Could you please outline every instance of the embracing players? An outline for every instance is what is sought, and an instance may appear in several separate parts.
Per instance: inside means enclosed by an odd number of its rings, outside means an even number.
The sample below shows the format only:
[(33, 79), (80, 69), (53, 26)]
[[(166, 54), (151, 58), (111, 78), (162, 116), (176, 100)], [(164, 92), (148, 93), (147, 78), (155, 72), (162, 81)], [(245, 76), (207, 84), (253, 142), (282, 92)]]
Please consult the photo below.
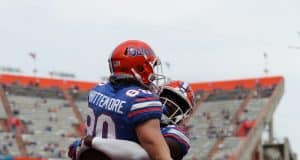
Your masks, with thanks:
[[(86, 119), (87, 131), (87, 136), (81, 141), (76, 141), (70, 146), (69, 155), (72, 159), (88, 160), (106, 159), (160, 159), (164, 160), (175, 159), (181, 159), (186, 153), (189, 147), (189, 140), (178, 127), (170, 124), (178, 124), (185, 118), (190, 111), (193, 105), (193, 100), (191, 88), (186, 83), (179, 81), (164, 86), (160, 94), (160, 99), (157, 94), (152, 92), (152, 88), (157, 88), (152, 82), (161, 76), (154, 73), (154, 67), (160, 64), (159, 60), (150, 47), (145, 43), (141, 41), (131, 40), (122, 43), (115, 48), (109, 60), (111, 75), (108, 83), (96, 85), (90, 92), (88, 99), (88, 107), (89, 113)], [(132, 155), (128, 154), (132, 148), (135, 148)], [(172, 159), (169, 149), (169, 147), (172, 151)], [(140, 155), (135, 154), (140, 150)], [(124, 154), (122, 153), (122, 145)], [(115, 145), (120, 143), (120, 146)], [(144, 156), (143, 158), (137, 156)]]
[[(163, 104), (163, 114), (161, 120), (161, 131), (170, 149), (172, 158), (175, 160), (179, 160), (183, 158), (187, 153), (190, 146), (189, 142), (189, 138), (185, 134), (185, 130), (181, 127), (180, 123), (191, 114), (192, 108), (194, 104), (194, 94), (188, 83), (181, 81), (172, 81), (163, 86), (160, 93), (160, 99)], [(75, 153), (80, 156), (80, 160), (86, 160), (96, 156), (85, 151), (92, 148), (108, 156), (112, 160), (116, 159), (133, 160), (146, 160), (150, 159), (144, 149), (137, 143), (125, 140), (107, 139), (102, 138), (98, 137), (87, 136), (80, 141), (75, 142), (72, 147), (73, 151), (73, 157)], [(90, 158), (86, 158), (88, 153)], [(100, 160), (96, 158), (95, 160)]]

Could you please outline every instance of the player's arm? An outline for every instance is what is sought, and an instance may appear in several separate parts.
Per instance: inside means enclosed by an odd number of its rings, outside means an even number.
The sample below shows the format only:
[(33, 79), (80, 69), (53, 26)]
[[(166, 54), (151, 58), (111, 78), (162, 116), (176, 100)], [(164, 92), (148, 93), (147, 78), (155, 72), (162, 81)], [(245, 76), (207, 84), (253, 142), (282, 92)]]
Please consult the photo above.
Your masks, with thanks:
[(171, 157), (169, 149), (164, 139), (160, 130), (160, 120), (162, 113), (162, 104), (157, 95), (153, 94), (149, 91), (142, 90), (138, 90), (138, 91), (135, 97), (133, 97), (133, 102), (129, 112), (127, 116), (129, 122), (133, 124), (135, 129), (138, 140), (141, 145), (146, 151), (152, 160), (171, 160)]
[(166, 137), (165, 139), (169, 148), (170, 148), (171, 156), (174, 160), (181, 160), (183, 158), (184, 154), (183, 154), (181, 149), (179, 145), (174, 139)]
[(170, 151), (160, 131), (160, 123), (159, 119), (150, 119), (138, 125), (135, 129), (140, 142), (143, 147), (149, 155), (151, 159), (156, 160), (171, 160)]
[(134, 160), (150, 160), (149, 156), (148, 155), (144, 149), (138, 144), (134, 142), (126, 140), (114, 139), (109, 139), (97, 137), (87, 136), (83, 139), (85, 145), (89, 147), (91, 147), (105, 154), (112, 159)]
[(190, 142), (189, 138), (185, 135), (185, 131), (179, 127), (178, 126), (170, 125), (161, 129), (163, 136), (165, 139), (170, 149), (171, 155), (174, 160), (180, 160), (187, 154), (190, 147)]

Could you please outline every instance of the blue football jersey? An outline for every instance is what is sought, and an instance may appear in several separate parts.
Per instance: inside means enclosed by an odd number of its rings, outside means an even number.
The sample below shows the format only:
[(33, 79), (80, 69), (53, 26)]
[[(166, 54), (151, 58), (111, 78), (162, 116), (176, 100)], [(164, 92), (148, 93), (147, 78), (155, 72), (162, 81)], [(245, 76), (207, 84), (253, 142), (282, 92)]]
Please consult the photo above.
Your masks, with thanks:
[(168, 126), (161, 128), (161, 132), (165, 138), (170, 138), (175, 141), (177, 142), (177, 143), (180, 147), (181, 153), (183, 156), (186, 155), (190, 147), (190, 142), (189, 138), (185, 135), (185, 131), (178, 127), (174, 125), (168, 125)]
[(96, 86), (89, 92), (88, 101), (88, 108), (89, 112), (86, 120), (87, 130), (88, 135), (96, 136), (104, 138), (108, 138), (121, 139), (133, 141), (139, 143), (137, 136), (135, 132), (135, 127), (145, 121), (151, 119), (160, 119), (162, 112), (162, 105), (159, 99), (158, 95), (154, 94), (148, 90), (143, 89), (136, 85), (123, 86), (116, 88), (110, 83), (106, 83), (104, 84), (100, 84)]

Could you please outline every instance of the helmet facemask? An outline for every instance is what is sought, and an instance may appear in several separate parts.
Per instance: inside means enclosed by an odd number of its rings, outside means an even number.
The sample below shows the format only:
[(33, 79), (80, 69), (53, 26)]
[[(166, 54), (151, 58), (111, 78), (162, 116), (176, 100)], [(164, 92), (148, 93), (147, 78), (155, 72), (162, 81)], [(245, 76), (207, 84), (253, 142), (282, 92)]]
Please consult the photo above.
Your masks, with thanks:
[(152, 81), (158, 86), (162, 85), (166, 83), (166, 77), (163, 73), (163, 67), (161, 62), (159, 58), (158, 57), (153, 65), (153, 70), (155, 71), (151, 76)]
[(160, 96), (160, 99), (163, 105), (163, 110), (162, 123), (167, 124), (178, 124), (181, 122), (191, 114), (192, 109), (186, 100), (182, 97), (176, 93), (170, 90), (164, 90), (163, 93), (164, 94)]
[(184, 120), (184, 114), (181, 108), (175, 103), (167, 98), (163, 97), (160, 98), (163, 103), (163, 111), (164, 115), (162, 119), (162, 121), (165, 121), (165, 123), (170, 124), (176, 124), (182, 120), (183, 118)]
[(153, 62), (149, 61), (147, 65), (149, 67), (144, 67), (149, 69), (147, 70), (152, 70), (148, 77), (149, 84), (146, 85), (151, 89), (149, 90), (151, 90), (156, 93), (159, 93), (159, 86), (163, 85), (164, 84), (166, 79), (164, 75), (163, 74), (163, 69), (161, 62), (159, 58), (156, 58)]

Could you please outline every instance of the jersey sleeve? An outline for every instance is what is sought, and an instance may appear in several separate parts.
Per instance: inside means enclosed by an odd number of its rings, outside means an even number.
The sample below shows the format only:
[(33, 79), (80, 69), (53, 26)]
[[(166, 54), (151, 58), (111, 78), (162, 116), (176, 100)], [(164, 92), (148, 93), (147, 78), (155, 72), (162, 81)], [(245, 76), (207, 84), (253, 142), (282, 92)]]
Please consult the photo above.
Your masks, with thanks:
[[(109, 157), (112, 159), (117, 160), (115, 159), (130, 160), (150, 160), (150, 159), (147, 153), (139, 144), (132, 141), (116, 139), (109, 139), (105, 138), (95, 137), (92, 141), (92, 147), (95, 149), (104, 153)], [(117, 149), (111, 149), (113, 148), (119, 148)]]
[(160, 119), (162, 114), (162, 104), (159, 99), (159, 97), (153, 94), (142, 94), (140, 95), (134, 99), (127, 116), (128, 116), (129, 121), (135, 126), (136, 126), (145, 121), (152, 119)]
[[(185, 131), (184, 131), (178, 127), (174, 125), (170, 125), (161, 129), (162, 135), (163, 133), (164, 138), (169, 138), (175, 141), (179, 146), (181, 150), (182, 157), (187, 154), (188, 151), (190, 147), (190, 142), (189, 138), (185, 135)], [(171, 147), (170, 150), (172, 150)]]

